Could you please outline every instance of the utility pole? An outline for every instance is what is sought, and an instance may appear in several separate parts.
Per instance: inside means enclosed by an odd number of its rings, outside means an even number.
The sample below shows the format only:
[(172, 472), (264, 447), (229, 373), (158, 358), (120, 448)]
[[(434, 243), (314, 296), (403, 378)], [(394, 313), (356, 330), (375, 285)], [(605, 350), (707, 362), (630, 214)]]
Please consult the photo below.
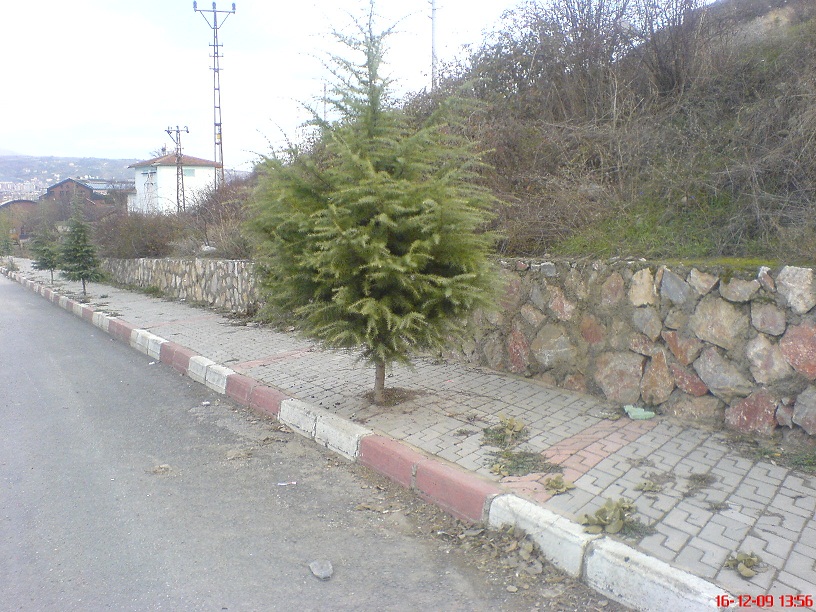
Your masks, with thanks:
[(177, 177), (177, 212), (181, 212), (186, 209), (186, 205), (184, 189), (183, 161), (182, 154), (181, 136), (182, 132), (189, 133), (187, 125), (183, 129), (176, 126), (175, 128), (169, 127), (165, 130), (175, 144), (175, 153)]
[[(233, 2), (230, 10), (218, 10), (214, 1), (211, 9), (198, 9), (197, 2), (193, 2), (194, 12), (200, 12), (213, 31), (212, 55), (213, 61), (213, 80), (214, 112), (214, 154), (216, 166), (215, 179), (215, 190), (224, 182), (224, 169), (222, 139), (221, 102), (220, 89), (220, 71), (221, 45), (218, 38), (218, 31), (230, 14), (234, 14), (237, 6)], [(219, 14), (225, 15), (219, 24), (218, 18)], [(212, 13), (211, 18), (205, 13)]]
[(436, 40), (436, 0), (430, 0), (431, 10), (431, 89), (434, 90), (437, 88), (437, 63)]

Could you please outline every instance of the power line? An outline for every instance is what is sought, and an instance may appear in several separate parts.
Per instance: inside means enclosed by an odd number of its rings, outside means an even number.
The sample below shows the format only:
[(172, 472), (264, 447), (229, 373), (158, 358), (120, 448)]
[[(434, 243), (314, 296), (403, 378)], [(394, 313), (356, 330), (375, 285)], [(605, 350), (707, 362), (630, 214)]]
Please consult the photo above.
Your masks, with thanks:
[[(193, 2), (194, 11), (200, 13), (213, 31), (212, 55), (213, 61), (213, 96), (214, 118), (214, 151), (216, 167), (215, 178), (215, 188), (224, 183), (224, 169), (222, 139), (222, 132), (220, 82), (220, 62), (222, 46), (219, 42), (218, 31), (228, 17), (236, 11), (236, 6), (233, 2), (230, 10), (218, 10), (214, 1), (211, 9), (198, 9), (197, 2)], [(224, 16), (219, 24), (218, 18), (219, 14)], [(206, 13), (212, 13), (211, 20)]]

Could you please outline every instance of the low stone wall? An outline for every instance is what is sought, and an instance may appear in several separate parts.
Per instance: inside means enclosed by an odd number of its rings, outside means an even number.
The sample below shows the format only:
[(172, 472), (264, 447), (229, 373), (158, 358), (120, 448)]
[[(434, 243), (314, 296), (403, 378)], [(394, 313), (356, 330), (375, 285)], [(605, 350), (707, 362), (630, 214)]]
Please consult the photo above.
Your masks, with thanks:
[(471, 330), (455, 354), (462, 359), (522, 375), (535, 377), (553, 385), (601, 396), (618, 405), (637, 404), (657, 407), (659, 412), (687, 420), (726, 425), (741, 432), (771, 435), (779, 427), (797, 436), (816, 436), (816, 288), (813, 270), (787, 266), (773, 272), (766, 267), (749, 274), (673, 266), (649, 266), (644, 262), (588, 262), (584, 263), (504, 263), (505, 291), (498, 313), (476, 313)]
[[(773, 271), (764, 267), (751, 274), (712, 268), (650, 265), (644, 262), (521, 262), (503, 263), (505, 290), (497, 311), (475, 313), (467, 333), (453, 344), (448, 356), (545, 381), (552, 385), (604, 397), (613, 403), (653, 406), (662, 414), (768, 436), (780, 428), (789, 435), (816, 437), (816, 282), (812, 269), (787, 266)], [(105, 261), (105, 268), (117, 281), (146, 288), (154, 285), (170, 296), (233, 311), (248, 311), (260, 301), (250, 261), (143, 259)]]
[(102, 267), (117, 282), (144, 288), (156, 287), (169, 297), (190, 302), (201, 303), (220, 309), (235, 312), (245, 312), (253, 310), (258, 302), (257, 286), (252, 271), (254, 266), (250, 261), (236, 260), (225, 261), (208, 259), (193, 259), (189, 260), (175, 259), (105, 259)]

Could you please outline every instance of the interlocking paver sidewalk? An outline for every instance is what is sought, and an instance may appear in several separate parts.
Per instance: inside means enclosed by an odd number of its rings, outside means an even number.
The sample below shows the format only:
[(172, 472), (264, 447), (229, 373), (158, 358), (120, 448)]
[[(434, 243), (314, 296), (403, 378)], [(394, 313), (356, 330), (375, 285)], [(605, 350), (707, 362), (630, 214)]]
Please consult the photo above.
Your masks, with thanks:
[[(696, 428), (662, 418), (643, 421), (611, 420), (612, 408), (599, 399), (546, 386), (536, 381), (467, 365), (423, 358), (417, 360), (414, 368), (394, 367), (386, 384), (417, 392), (396, 407), (376, 407), (362, 397), (373, 385), (373, 372), (352, 353), (324, 350), (297, 336), (252, 325), (240, 325), (217, 313), (106, 286), (91, 285), (91, 306), (185, 347), (239, 373), (281, 389), (285, 393), (408, 444), (500, 484), (503, 488), (572, 520), (596, 510), (608, 498), (628, 497), (637, 505), (638, 516), (653, 532), (626, 542), (650, 556), (702, 578), (735, 595), (773, 594), (780, 610), (783, 595), (816, 595), (816, 475), (797, 472), (766, 461), (739, 456), (724, 432)], [(518, 418), (526, 424), (530, 434), (520, 448), (538, 453), (563, 468), (564, 477), (577, 487), (564, 495), (551, 495), (544, 486), (551, 473), (501, 478), (490, 471), (492, 448), (482, 445), (483, 428), (498, 424), (500, 415)], [(737, 551), (757, 553), (769, 567), (748, 581), (723, 565), (729, 556)], [(26, 278), (48, 285), (48, 274), (31, 270), (26, 261), (18, 261)], [(660, 491), (637, 490), (646, 480), (661, 484)], [(61, 283), (62, 291), (78, 292), (77, 284)]]

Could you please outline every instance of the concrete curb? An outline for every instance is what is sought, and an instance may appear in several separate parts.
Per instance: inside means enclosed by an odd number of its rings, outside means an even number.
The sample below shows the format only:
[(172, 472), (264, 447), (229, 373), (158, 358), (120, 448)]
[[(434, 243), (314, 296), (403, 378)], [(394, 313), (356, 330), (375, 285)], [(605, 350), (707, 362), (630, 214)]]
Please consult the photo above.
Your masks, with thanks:
[(702, 579), (677, 569), (662, 561), (646, 555), (620, 542), (605, 537), (591, 543), (585, 557), (584, 582), (598, 591), (616, 600), (637, 602), (646, 609), (677, 610), (692, 612), (703, 610), (717, 610), (716, 596), (724, 594), (724, 590)]
[(188, 349), (120, 319), (105, 315), (1, 266), (0, 272), (135, 349), (168, 365), (180, 373), (235, 401), (256, 411), (274, 417), (297, 432), (330, 450), (371, 469), (419, 495), (452, 515), (470, 522), (484, 522), (496, 528), (511, 526), (523, 530), (537, 543), (543, 554), (551, 563), (605, 595), (637, 610), (674, 610), (691, 612), (716, 608), (716, 596), (731, 596), (725, 589), (607, 537), (586, 534), (581, 526), (534, 503), (504, 491), (499, 485), (389, 437), (342, 418), (324, 409), (292, 397), (280, 390), (234, 371)]
[(508, 494), (498, 497), (490, 507), (489, 526), (500, 528), (506, 526), (512, 526), (524, 530), (539, 546), (549, 561), (575, 578), (582, 578), (584, 573), (584, 561), (590, 544), (602, 536), (586, 534), (581, 526), (532, 502), (523, 499), (515, 495)]

